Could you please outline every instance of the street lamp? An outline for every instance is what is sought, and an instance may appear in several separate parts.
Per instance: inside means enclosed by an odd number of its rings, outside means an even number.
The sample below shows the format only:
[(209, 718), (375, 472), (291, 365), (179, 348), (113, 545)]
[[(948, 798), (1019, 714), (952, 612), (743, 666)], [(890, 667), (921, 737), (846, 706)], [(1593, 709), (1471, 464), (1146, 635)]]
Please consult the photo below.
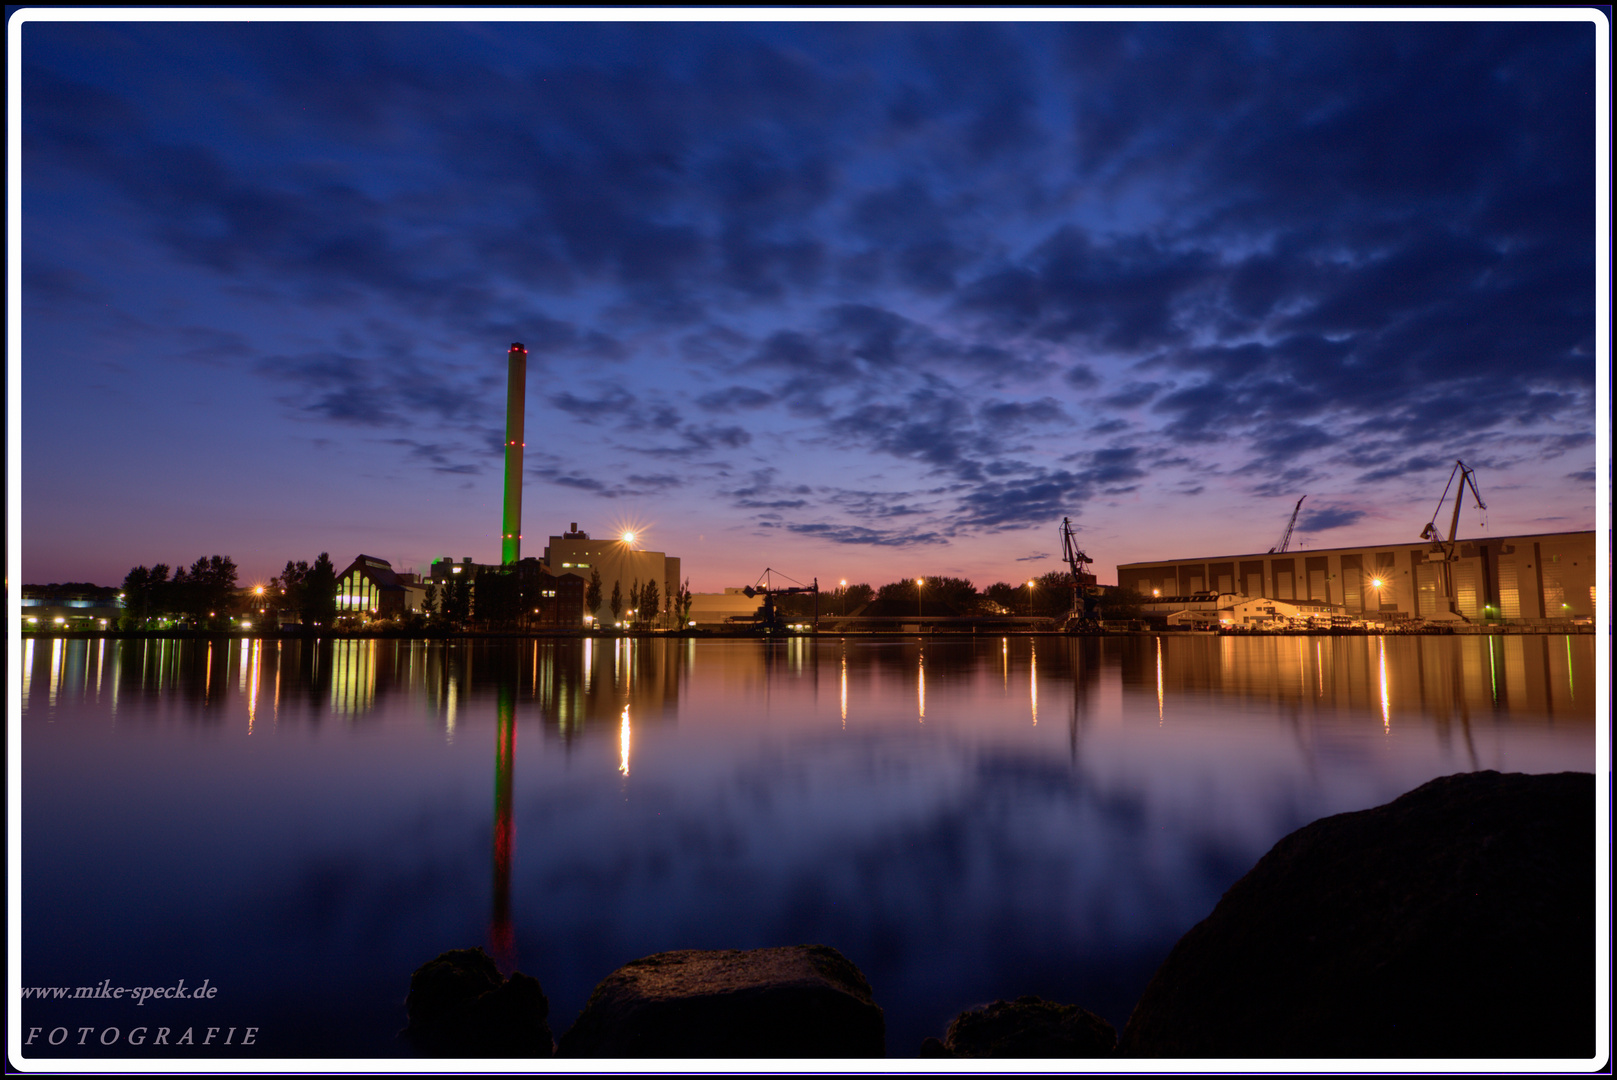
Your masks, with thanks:
[(840, 581), (839, 592), (841, 601), (840, 608), (840, 615), (846, 616), (846, 595), (847, 581), (844, 579)]
[(1026, 584), (1029, 590), (1027, 611), (1028, 617), (1031, 617), (1031, 608), (1033, 592), (1035, 585), (1035, 580), (1029, 579)]
[(922, 617), (922, 589), (924, 585), (924, 578), (916, 578), (918, 605), (918, 619)]

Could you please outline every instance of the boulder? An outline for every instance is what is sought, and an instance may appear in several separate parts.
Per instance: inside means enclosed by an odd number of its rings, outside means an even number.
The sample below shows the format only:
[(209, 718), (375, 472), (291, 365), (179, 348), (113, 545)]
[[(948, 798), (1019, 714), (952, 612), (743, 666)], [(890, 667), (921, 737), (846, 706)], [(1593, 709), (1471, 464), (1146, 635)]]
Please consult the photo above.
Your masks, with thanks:
[(518, 972), (503, 980), (492, 958), (480, 948), (447, 951), (413, 972), (406, 1007), (409, 1023), (402, 1033), (421, 1055), (437, 1057), (550, 1057), (555, 1050), (548, 1023), (548, 1001), (536, 979)]
[(1083, 1058), (1112, 1056), (1117, 1044), (1117, 1034), (1112, 1024), (1097, 1015), (1074, 1005), (1064, 1005), (1025, 995), (1012, 1002), (997, 1001), (985, 1007), (964, 1011), (951, 1022), (942, 1043), (932, 1037), (924, 1041), (919, 1056), (969, 1058)]
[(579, 1017), (560, 1040), (558, 1054), (564, 1057), (638, 1057), (868, 1058), (885, 1056), (885, 1020), (861, 971), (834, 949), (821, 944), (748, 950), (683, 950), (656, 954), (618, 968), (597, 986)]
[(1121, 1034), (1120, 1054), (1159, 1057), (1509, 1057), (1584, 1058), (1595, 1053), (1595, 788), (1592, 774), (1523, 775), (1483, 772), (1438, 778), (1382, 807), (1321, 819), (1285, 837), (1225, 894), (1210, 916), (1183, 936), (1152, 979)]

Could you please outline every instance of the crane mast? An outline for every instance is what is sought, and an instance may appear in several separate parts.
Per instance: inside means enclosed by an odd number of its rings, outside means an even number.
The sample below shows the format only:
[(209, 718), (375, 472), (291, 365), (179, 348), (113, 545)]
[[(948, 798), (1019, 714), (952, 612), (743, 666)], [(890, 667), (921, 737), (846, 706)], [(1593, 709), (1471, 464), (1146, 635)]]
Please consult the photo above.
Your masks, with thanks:
[(1095, 585), (1095, 576), (1086, 569), (1093, 562), (1076, 542), (1075, 532), (1069, 518), (1064, 518), (1060, 528), (1062, 542), (1063, 558), (1071, 571), (1073, 596), (1072, 607), (1067, 626), (1068, 630), (1087, 631), (1096, 628), (1095, 610), (1098, 591)]
[[(1440, 556), (1439, 583), (1448, 612), (1452, 616), (1464, 619), (1464, 615), (1458, 610), (1454, 587), (1453, 563), (1456, 559), (1456, 535), (1465, 489), (1469, 485), (1477, 509), (1487, 510), (1475, 483), (1473, 470), (1458, 459), (1431, 518), (1421, 531), (1420, 538), (1432, 541), (1431, 555)], [(1451, 488), (1455, 488), (1454, 504), (1447, 536), (1443, 536), (1437, 525), (1437, 519)]]

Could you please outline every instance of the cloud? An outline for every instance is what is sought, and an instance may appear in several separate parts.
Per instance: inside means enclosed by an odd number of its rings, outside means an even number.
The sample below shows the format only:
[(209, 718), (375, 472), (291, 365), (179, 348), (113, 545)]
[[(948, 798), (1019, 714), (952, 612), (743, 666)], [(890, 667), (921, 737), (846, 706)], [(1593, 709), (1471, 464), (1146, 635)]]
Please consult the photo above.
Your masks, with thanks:
[(886, 547), (927, 546), (947, 543), (947, 537), (935, 531), (913, 532), (901, 530), (877, 530), (866, 527), (834, 523), (787, 523), (783, 526), (792, 533), (809, 536), (839, 544)]
[(1299, 518), (1297, 527), (1303, 532), (1317, 532), (1344, 527), (1355, 524), (1366, 516), (1365, 512), (1360, 510), (1334, 507), (1307, 507)]
[(730, 412), (740, 409), (759, 409), (772, 403), (777, 399), (772, 395), (758, 389), (737, 385), (733, 385), (722, 390), (708, 393), (697, 398), (697, 404), (703, 409), (714, 412)]

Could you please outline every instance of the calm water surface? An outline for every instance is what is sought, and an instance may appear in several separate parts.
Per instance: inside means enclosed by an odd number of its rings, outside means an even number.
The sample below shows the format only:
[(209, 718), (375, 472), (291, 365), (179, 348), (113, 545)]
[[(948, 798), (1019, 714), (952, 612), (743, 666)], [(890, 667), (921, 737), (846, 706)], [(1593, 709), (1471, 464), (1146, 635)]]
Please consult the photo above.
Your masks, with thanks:
[[(889, 1055), (910, 1057), (962, 1007), (1029, 993), (1087, 1006), (1120, 1026), (1165, 953), (1279, 837), (1321, 816), (1381, 804), (1435, 776), (1468, 771), (1594, 771), (1594, 637), (1588, 636), (874, 640), (533, 642), (33, 640), (23, 643), (23, 986), (217, 986), (210, 1002), (25, 1001), (24, 1025), (81, 1027), (220, 1026), (211, 1056), (398, 1056), (409, 972), (444, 949), (478, 945), (542, 981), (558, 1036), (611, 969), (657, 950), (828, 943), (862, 968), (887, 1014)], [(218, 1048), (227, 1026), (259, 1028), (253, 1048)], [(140, 1057), (127, 1046), (56, 1049)]]

